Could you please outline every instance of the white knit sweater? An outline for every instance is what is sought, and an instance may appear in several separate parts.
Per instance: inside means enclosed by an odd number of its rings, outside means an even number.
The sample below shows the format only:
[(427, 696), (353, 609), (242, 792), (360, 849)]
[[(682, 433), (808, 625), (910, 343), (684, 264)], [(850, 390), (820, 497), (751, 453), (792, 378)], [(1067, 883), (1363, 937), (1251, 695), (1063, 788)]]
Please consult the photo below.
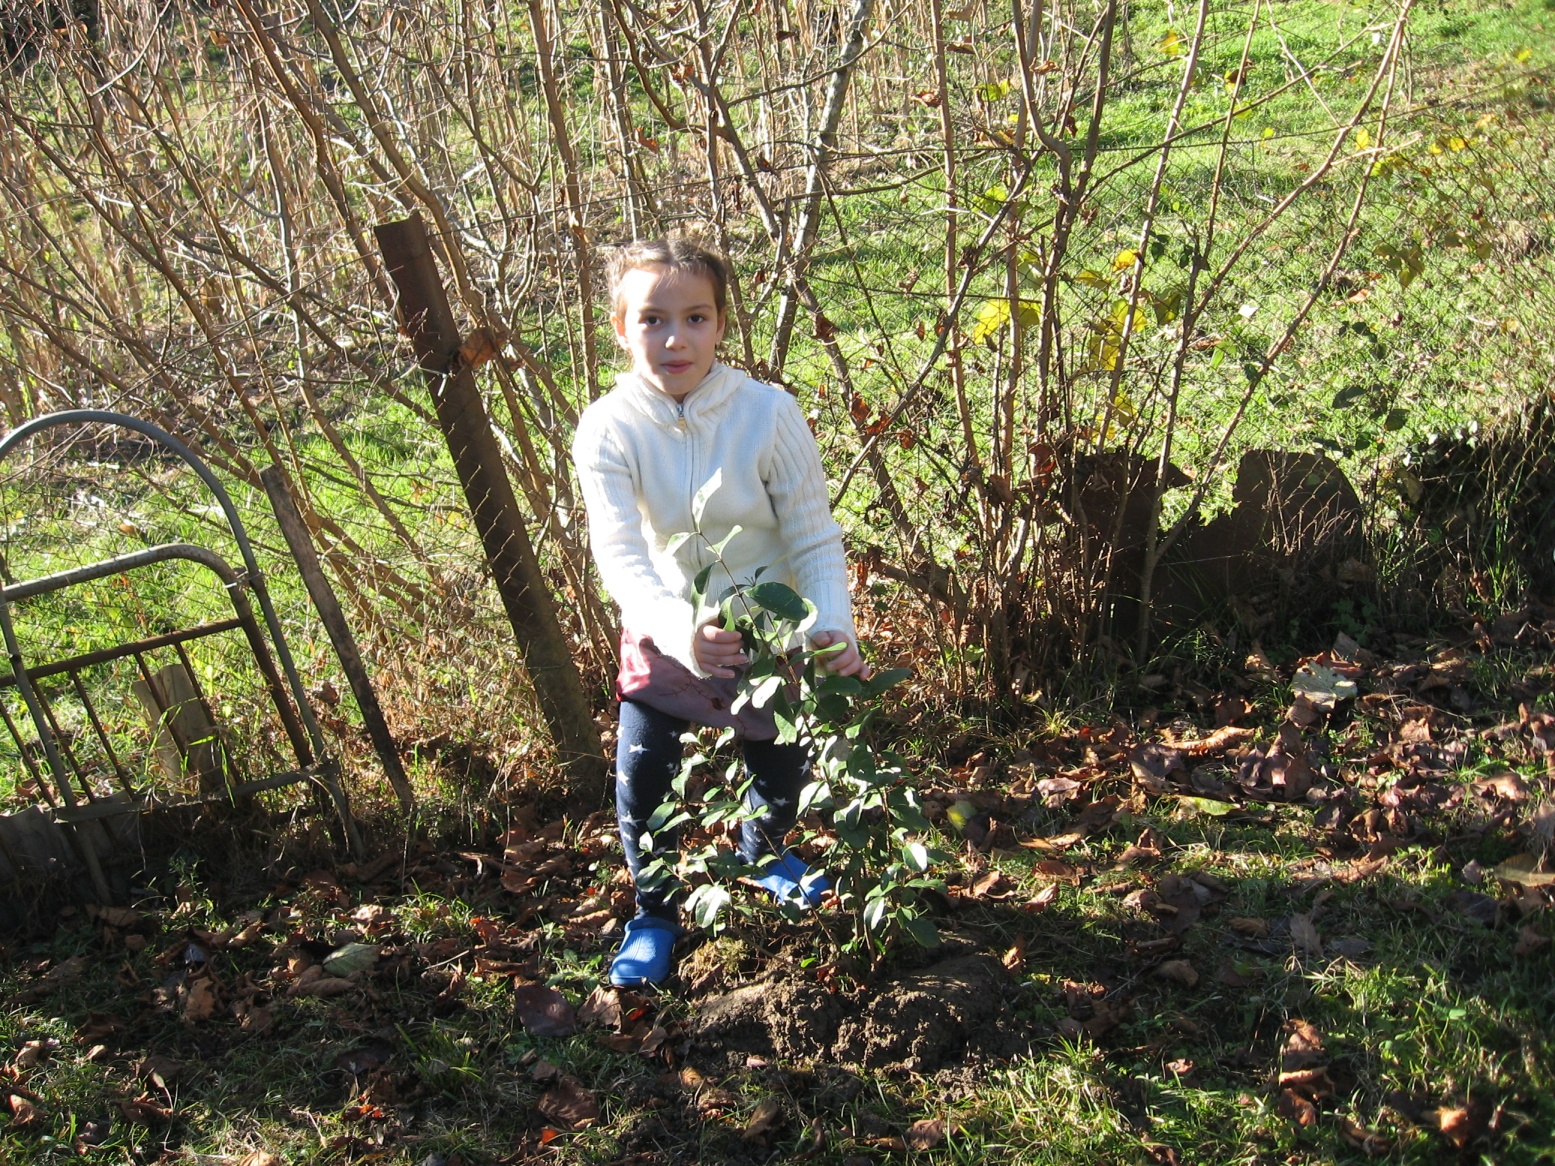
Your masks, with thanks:
[(591, 545), (606, 588), (621, 607), (623, 625), (652, 638), (660, 650), (702, 675), (691, 652), (695, 630), (716, 615), (716, 603), (730, 588), (729, 578), (715, 568), (703, 610), (692, 608), (694, 576), (712, 559), (706, 541), (691, 537), (672, 552), (667, 545), (676, 534), (693, 530), (692, 505), (696, 493), (721, 469), (722, 483), (706, 504), (701, 528), (707, 540), (717, 544), (736, 526), (741, 528), (722, 553), (740, 583), (761, 579), (785, 581), (819, 609), (811, 631), (832, 630), (854, 635), (841, 530), (831, 515), (818, 447), (796, 402), (787, 392), (717, 363), (681, 404), (632, 373), (621, 374), (613, 390), (587, 407), (574, 434), (573, 453), (588, 513)]

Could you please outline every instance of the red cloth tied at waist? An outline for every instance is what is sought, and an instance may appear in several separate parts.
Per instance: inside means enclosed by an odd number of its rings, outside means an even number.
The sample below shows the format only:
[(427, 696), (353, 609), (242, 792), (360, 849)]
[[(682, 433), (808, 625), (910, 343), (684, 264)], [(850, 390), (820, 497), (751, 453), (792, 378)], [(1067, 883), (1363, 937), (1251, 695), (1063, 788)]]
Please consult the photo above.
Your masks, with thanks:
[(740, 678), (699, 677), (678, 660), (661, 652), (651, 639), (623, 627), (620, 650), (620, 666), (616, 683), (616, 698), (632, 700), (679, 719), (720, 728), (733, 727), (742, 737), (754, 740), (774, 740), (778, 734), (771, 707), (757, 708), (748, 701), (737, 714), (730, 710), (740, 691)]

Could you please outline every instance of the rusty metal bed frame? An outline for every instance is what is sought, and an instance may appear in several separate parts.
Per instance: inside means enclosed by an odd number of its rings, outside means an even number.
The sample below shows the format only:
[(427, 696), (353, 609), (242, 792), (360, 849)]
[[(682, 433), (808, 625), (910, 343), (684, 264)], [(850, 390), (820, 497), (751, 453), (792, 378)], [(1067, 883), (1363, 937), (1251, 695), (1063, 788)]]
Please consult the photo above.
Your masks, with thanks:
[[(239, 571), (210, 549), (189, 543), (161, 544), (37, 578), (5, 582), (0, 588), (0, 632), (10, 664), (10, 674), (0, 676), (0, 689), (18, 689), (37, 741), (29, 743), (22, 728), (0, 702), (0, 716), (16, 744), (27, 774), (47, 804), (45, 814), (71, 834), (77, 854), (102, 902), (112, 898), (95, 846), (81, 836), (80, 829), (119, 815), (143, 813), (156, 807), (206, 806), (306, 781), (328, 796), (350, 850), (360, 855), (361, 843), (335, 760), (329, 754), (294, 663), (246, 531), (231, 498), (207, 466), (188, 446), (152, 423), (117, 413), (98, 410), (72, 410), (40, 416), (0, 438), (0, 465), (19, 446), (45, 430), (66, 425), (116, 426), (136, 432), (177, 455), (200, 479), (218, 503), (243, 562)], [(179, 739), (171, 709), (153, 678), (146, 656), (153, 651), (172, 648), (194, 686), (195, 696), (208, 724), (218, 724), (185, 646), (203, 638), (240, 630), (296, 760), (293, 767), (227, 784), (222, 792), (163, 801), (149, 788), (137, 788), (114, 748), (83, 676), (86, 669), (132, 658), (157, 710), (158, 722), (186, 757), (192, 743)], [(55, 660), (28, 661), (15, 630), (11, 608), (23, 600), (174, 560), (192, 563), (214, 574), (233, 606), (230, 616)], [(39, 681), (65, 676), (108, 762), (118, 794), (104, 797), (93, 786)], [(0, 854), (10, 865), (15, 883), (25, 874), (24, 863), (0, 835)]]

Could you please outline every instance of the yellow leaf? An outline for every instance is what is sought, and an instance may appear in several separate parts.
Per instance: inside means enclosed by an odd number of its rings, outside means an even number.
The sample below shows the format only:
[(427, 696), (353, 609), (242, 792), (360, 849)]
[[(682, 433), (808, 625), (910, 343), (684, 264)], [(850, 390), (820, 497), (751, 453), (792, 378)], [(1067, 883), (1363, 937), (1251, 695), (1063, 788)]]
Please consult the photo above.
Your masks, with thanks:
[(1261, 137), (1263, 140), (1267, 140), (1275, 136), (1275, 130), (1271, 127), (1265, 127), (1261, 133)]
[(1502, 334), (1509, 334), (1517, 332), (1520, 328), (1520, 323), (1516, 318), (1508, 317), (1499, 321), (1498, 328)]
[(1372, 143), (1372, 139), (1369, 132), (1366, 128), (1362, 127), (1356, 131), (1354, 139), (1354, 148), (1359, 151), (1369, 148)]
[(1171, 28), (1161, 39), (1158, 44), (1160, 51), (1169, 56), (1181, 55), (1185, 50), (1186, 39), (1180, 31)]
[(1138, 253), (1131, 249), (1123, 249), (1115, 257), (1112, 264), (1112, 270), (1117, 273), (1134, 267), (1138, 259)]
[(1515, 60), (1520, 63), (1524, 63), (1531, 59), (1532, 54), (1531, 49), (1524, 47), (1520, 47), (1514, 52)]
[(993, 299), (985, 302), (979, 310), (970, 333), (973, 344), (982, 343), (992, 340), (1008, 322), (1010, 317), (1010, 302), (1006, 299)]
[(1088, 269), (1080, 272), (1075, 278), (1076, 282), (1103, 290), (1110, 290), (1112, 286), (1112, 281), (1100, 273)]
[(1456, 136), (1451, 136), (1445, 141), (1448, 148), (1454, 151), (1460, 151), (1466, 148), (1468, 143), (1462, 137)]

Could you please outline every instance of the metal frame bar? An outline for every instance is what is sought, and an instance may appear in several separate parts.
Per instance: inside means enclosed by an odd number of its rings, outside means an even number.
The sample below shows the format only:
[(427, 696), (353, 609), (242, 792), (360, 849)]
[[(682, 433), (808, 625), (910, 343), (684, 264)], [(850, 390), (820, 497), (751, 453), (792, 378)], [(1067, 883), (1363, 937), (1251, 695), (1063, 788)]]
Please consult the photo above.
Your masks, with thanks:
[[(226, 792), (178, 805), (205, 804), (238, 795), (308, 781), (320, 786), (332, 801), (351, 851), (360, 857), (362, 845), (350, 807), (298, 673), (241, 518), (225, 489), (201, 459), (183, 442), (152, 423), (117, 413), (99, 410), (69, 410), (34, 418), (0, 438), (0, 462), (31, 437), (56, 426), (94, 424), (125, 428), (149, 438), (178, 455), (216, 498), (243, 562), (241, 574), (210, 549), (186, 543), (163, 544), (34, 579), (0, 585), (0, 632), (12, 672), (0, 678), (0, 688), (14, 686), (22, 695), (63, 805), (56, 804), (8, 713), (4, 719), (24, 754), (28, 769), (50, 803), (54, 819), (68, 826), (163, 804), (144, 794), (135, 793), (88, 699), (83, 697), (90, 718), (131, 803), (98, 802), (55, 722), (50, 705), (33, 680), (69, 673), (80, 697), (80, 669), (134, 656), (165, 724), (168, 720), (156, 685), (151, 682), (143, 653), (162, 647), (175, 647), (211, 724), (216, 723), (203, 690), (190, 667), (184, 643), (223, 631), (241, 630), (297, 758), (298, 769), (230, 786)], [(205, 567), (218, 577), (234, 608), (233, 617), (29, 668), (25, 662), (10, 613), (15, 602), (75, 585), (179, 558)], [(94, 849), (75, 837), (76, 847), (99, 895), (106, 901), (110, 893)], [(74, 773), (86, 802), (78, 802), (69, 780)], [(246, 595), (251, 590), (260, 610), (257, 620)]]

